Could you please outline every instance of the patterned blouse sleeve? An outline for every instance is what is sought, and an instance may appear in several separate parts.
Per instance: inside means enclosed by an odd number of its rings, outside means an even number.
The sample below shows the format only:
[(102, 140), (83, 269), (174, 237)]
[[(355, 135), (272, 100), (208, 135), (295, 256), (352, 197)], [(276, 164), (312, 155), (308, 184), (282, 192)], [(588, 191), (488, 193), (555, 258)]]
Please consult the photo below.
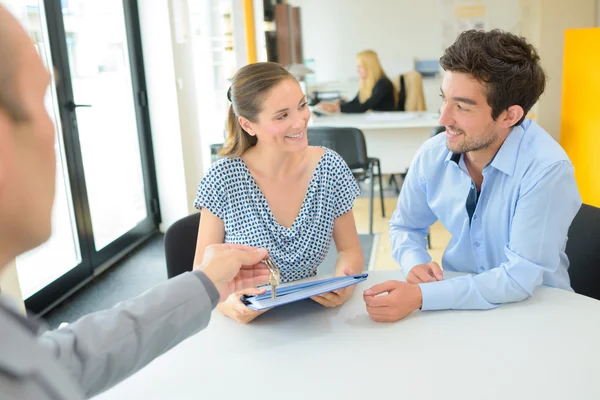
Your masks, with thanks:
[(336, 219), (353, 209), (354, 201), (360, 193), (360, 189), (353, 174), (346, 163), (339, 154), (334, 152), (333, 168), (335, 185), (333, 186), (334, 190), (333, 191), (335, 198), (334, 218)]
[(194, 207), (199, 210), (205, 208), (220, 219), (224, 220), (227, 203), (227, 199), (225, 191), (226, 180), (226, 170), (224, 167), (224, 160), (219, 160), (211, 166), (201, 181), (198, 188), (196, 198), (194, 203)]

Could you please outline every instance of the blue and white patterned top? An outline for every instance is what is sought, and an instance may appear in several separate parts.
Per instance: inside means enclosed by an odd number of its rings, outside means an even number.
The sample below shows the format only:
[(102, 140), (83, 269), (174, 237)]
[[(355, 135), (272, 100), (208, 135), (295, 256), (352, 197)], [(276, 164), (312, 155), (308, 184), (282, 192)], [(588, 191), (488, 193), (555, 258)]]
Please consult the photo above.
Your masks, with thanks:
[(333, 235), (334, 220), (351, 210), (355, 199), (360, 191), (352, 173), (343, 159), (334, 151), (325, 148), (325, 152), (318, 163), (312, 177), (299, 213), (291, 227), (287, 228), (279, 224), (272, 213), (264, 196), (243, 160), (239, 158), (225, 158), (215, 162), (200, 183), (194, 206), (199, 209), (205, 208), (224, 222), (225, 234), (225, 243), (234, 243), (266, 248), (281, 272), (281, 282), (288, 282), (314, 276), (329, 250)]

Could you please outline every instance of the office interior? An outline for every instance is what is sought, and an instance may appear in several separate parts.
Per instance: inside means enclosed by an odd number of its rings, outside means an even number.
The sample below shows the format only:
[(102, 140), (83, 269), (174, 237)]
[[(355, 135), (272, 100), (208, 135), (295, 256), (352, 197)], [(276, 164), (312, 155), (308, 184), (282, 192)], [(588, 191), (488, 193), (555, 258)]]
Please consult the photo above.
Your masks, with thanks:
[[(266, 61), (279, 50), (284, 64), (302, 64), (312, 72), (301, 76), (307, 93), (331, 90), (351, 99), (358, 88), (354, 55), (364, 49), (377, 51), (390, 79), (438, 60), (450, 36), (462, 26), (478, 25), (487, 29), (498, 28), (524, 36), (538, 48), (548, 79), (547, 89), (529, 115), (567, 149), (576, 167), (578, 183), (584, 202), (600, 208), (600, 162), (588, 150), (600, 146), (596, 133), (600, 125), (600, 82), (597, 74), (588, 73), (599, 64), (600, 0), (481, 0), (458, 22), (451, 11), (452, 1), (430, 0), (292, 0), (285, 2), (262, 0), (103, 0), (0, 0), (16, 14), (30, 32), (43, 59), (61, 75), (61, 84), (51, 86), (46, 102), (57, 128), (57, 202), (53, 214), (54, 232), (49, 242), (17, 259), (1, 278), (0, 287), (34, 315), (43, 316), (90, 285), (105, 272), (119, 267), (121, 260), (146, 245), (149, 239), (164, 232), (176, 221), (192, 213), (197, 186), (214, 159), (214, 146), (223, 142), (228, 101), (226, 95), (230, 77), (239, 68), (251, 62)], [(374, 269), (399, 269), (392, 257), (386, 226), (397, 199), (389, 189), (385, 199), (388, 217), (382, 217), (376, 201), (371, 262)], [(278, 45), (275, 18), (277, 4), (296, 9), (298, 25), (289, 31), (287, 47), (297, 49), (285, 55)], [(438, 113), (441, 102), (439, 96), (442, 71), (424, 73), (422, 83), (427, 113)], [(432, 256), (439, 261), (449, 237), (441, 225), (431, 231)], [(359, 198), (356, 204), (357, 225), (360, 234), (369, 234), (368, 198)], [(582, 83), (582, 76), (593, 77)]]

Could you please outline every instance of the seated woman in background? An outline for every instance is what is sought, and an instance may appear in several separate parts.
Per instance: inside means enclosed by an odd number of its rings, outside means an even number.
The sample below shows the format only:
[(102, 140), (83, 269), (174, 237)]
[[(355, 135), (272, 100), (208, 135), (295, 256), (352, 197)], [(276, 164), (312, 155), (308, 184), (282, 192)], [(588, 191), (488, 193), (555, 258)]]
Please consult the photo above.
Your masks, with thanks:
[(369, 110), (380, 111), (395, 111), (399, 96), (391, 81), (385, 74), (382, 68), (377, 54), (371, 50), (366, 50), (357, 54), (357, 71), (360, 78), (360, 82), (359, 91), (356, 97), (350, 102), (344, 104), (320, 103), (319, 107), (325, 111), (329, 112), (356, 113), (363, 113)]
[[(296, 79), (277, 63), (258, 63), (245, 66), (235, 74), (228, 96), (231, 103), (228, 116), (226, 144), (221, 153), (224, 158), (215, 162), (200, 183), (195, 204), (202, 212), (197, 242), (195, 263), (200, 261), (207, 245), (218, 243), (234, 243), (267, 248), (273, 261), (281, 271), (281, 282), (287, 282), (313, 276), (324, 259), (333, 238), (337, 249), (336, 275), (361, 273), (364, 261), (352, 210), (359, 189), (350, 170), (342, 158), (332, 150), (308, 146), (307, 125), (311, 114), (304, 95)], [(240, 322), (247, 323), (262, 313), (249, 309), (239, 300), (240, 296), (263, 293), (264, 289), (249, 289), (232, 295), (217, 307), (222, 313)], [(324, 306), (337, 306), (346, 301), (353, 291), (349, 288), (312, 298)]]

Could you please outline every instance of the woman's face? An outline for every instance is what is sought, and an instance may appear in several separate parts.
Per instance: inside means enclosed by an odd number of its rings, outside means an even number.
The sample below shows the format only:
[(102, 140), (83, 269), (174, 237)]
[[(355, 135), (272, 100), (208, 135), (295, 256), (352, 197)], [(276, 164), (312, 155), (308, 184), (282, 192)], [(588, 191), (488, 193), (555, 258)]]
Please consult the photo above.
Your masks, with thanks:
[(366, 79), (367, 75), (367, 72), (364, 66), (362, 66), (360, 62), (357, 62), (357, 72), (361, 80), (362, 79)]
[(250, 134), (256, 136), (260, 145), (267, 145), (276, 147), (283, 151), (297, 151), (305, 149), (308, 145), (306, 130), (311, 113), (307, 105), (305, 96), (296, 80), (291, 78), (284, 80), (272, 88), (263, 102), (261, 111), (255, 123), (241, 117), (240, 124)]

